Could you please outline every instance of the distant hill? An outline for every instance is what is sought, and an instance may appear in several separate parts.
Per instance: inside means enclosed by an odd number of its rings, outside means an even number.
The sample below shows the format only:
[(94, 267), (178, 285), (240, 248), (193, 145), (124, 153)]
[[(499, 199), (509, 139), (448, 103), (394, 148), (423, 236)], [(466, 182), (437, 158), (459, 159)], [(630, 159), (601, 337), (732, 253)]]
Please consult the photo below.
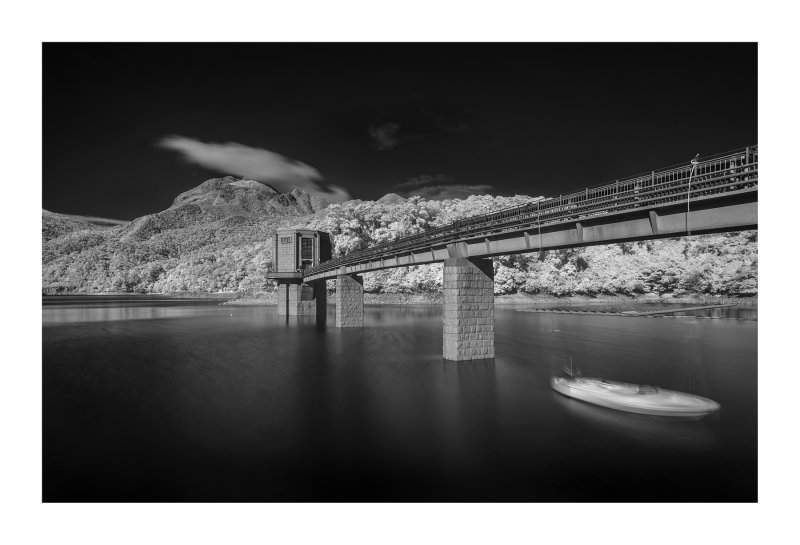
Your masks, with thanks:
[(395, 193), (388, 193), (376, 201), (377, 203), (393, 204), (405, 202), (407, 199)]
[(123, 220), (97, 217), (81, 215), (57, 213), (42, 209), (42, 215), (49, 218), (65, 220), (66, 221), (84, 221), (94, 225), (103, 226), (121, 225), (127, 223), (127, 220)]
[[(272, 291), (275, 285), (265, 277), (272, 266), (272, 237), (279, 228), (307, 228), (330, 232), (336, 255), (421, 232), (465, 218), (538, 200), (521, 194), (513, 197), (474, 195), (467, 198), (436, 201), (417, 196), (406, 198), (391, 193), (376, 201), (355, 200), (332, 204), (297, 189), (284, 195), (257, 181), (228, 177), (211, 179), (177, 196), (168, 209), (126, 222), (42, 212), (42, 293), (100, 293), (107, 292), (192, 293), (230, 292), (253, 294)], [(495, 258), (495, 294), (538, 293), (557, 295), (638, 294), (683, 294), (753, 295), (757, 293), (757, 231), (615, 244)], [(364, 289), (373, 292), (435, 292), (441, 290), (441, 263), (380, 271), (365, 274)]]
[(65, 214), (55, 213), (42, 208), (42, 234), (43, 240), (48, 240), (72, 231), (82, 229), (91, 229), (95, 227), (108, 227), (125, 224), (126, 221), (120, 220), (87, 216)]

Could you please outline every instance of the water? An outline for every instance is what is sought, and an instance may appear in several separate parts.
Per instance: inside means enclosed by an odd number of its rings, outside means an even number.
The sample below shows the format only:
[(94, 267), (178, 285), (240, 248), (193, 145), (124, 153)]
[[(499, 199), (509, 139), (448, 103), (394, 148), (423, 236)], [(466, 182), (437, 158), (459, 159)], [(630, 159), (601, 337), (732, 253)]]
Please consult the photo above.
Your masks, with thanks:
[[(218, 306), (218, 301), (171, 300), (164, 298), (55, 298), (43, 300), (43, 468), (45, 501), (755, 501), (757, 497), (757, 408), (756, 321), (751, 319), (649, 318), (522, 312), (520, 307), (496, 309), (496, 360), (473, 363), (443, 362), (440, 306), (367, 306), (364, 329), (336, 329), (331, 308), (325, 325), (312, 318), (278, 318), (273, 307)], [(699, 393), (722, 403), (721, 413), (700, 421), (678, 422), (617, 412), (561, 397), (549, 388), (549, 377), (571, 359), (584, 374)]]

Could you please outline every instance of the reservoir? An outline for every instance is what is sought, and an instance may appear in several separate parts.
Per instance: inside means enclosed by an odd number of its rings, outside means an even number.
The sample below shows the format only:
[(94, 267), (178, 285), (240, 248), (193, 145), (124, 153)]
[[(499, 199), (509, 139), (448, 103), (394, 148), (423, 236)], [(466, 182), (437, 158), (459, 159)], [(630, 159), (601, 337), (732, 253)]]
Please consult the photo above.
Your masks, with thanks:
[[(442, 314), (440, 305), (365, 306), (365, 327), (336, 329), (332, 305), (326, 318), (277, 316), (275, 307), (219, 305), (219, 301), (146, 296), (122, 297), (43, 297), (43, 501), (659, 501), (757, 501), (757, 310), (693, 311), (683, 316), (633, 317), (613, 315), (540, 312), (530, 306), (496, 306), (495, 360), (456, 363), (442, 360)], [(550, 388), (549, 379), (571, 364), (586, 375), (695, 393), (721, 403), (720, 413), (698, 421), (678, 421), (618, 412), (560, 396)]]

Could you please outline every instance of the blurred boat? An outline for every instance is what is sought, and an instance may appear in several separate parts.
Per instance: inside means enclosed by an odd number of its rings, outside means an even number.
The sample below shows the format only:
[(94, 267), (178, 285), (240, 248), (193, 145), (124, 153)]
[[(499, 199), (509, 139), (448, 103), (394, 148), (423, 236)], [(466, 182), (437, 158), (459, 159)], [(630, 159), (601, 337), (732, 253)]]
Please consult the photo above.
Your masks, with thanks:
[(552, 377), (551, 387), (558, 393), (575, 399), (613, 409), (647, 415), (690, 418), (700, 418), (718, 410), (721, 406), (712, 400), (691, 394), (653, 387), (580, 376), (567, 377)]

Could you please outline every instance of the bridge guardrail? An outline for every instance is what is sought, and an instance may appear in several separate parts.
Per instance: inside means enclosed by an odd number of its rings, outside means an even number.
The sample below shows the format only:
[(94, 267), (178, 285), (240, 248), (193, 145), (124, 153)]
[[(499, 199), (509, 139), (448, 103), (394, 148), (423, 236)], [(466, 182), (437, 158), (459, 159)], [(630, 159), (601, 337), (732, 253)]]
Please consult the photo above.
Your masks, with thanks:
[(511, 224), (518, 230), (523, 225), (535, 230), (550, 224), (587, 218), (633, 209), (668, 204), (681, 204), (696, 198), (758, 186), (758, 146), (754, 145), (710, 157), (697, 163), (693, 175), (691, 165), (674, 166), (606, 184), (590, 187), (578, 192), (537, 200), (527, 204), (464, 219), (417, 234), (352, 252), (304, 270), (304, 275), (308, 276), (345, 266), (375, 259), (382, 255), (406, 253), (420, 248), (440, 245), (471, 237), (487, 231), (496, 232)]

